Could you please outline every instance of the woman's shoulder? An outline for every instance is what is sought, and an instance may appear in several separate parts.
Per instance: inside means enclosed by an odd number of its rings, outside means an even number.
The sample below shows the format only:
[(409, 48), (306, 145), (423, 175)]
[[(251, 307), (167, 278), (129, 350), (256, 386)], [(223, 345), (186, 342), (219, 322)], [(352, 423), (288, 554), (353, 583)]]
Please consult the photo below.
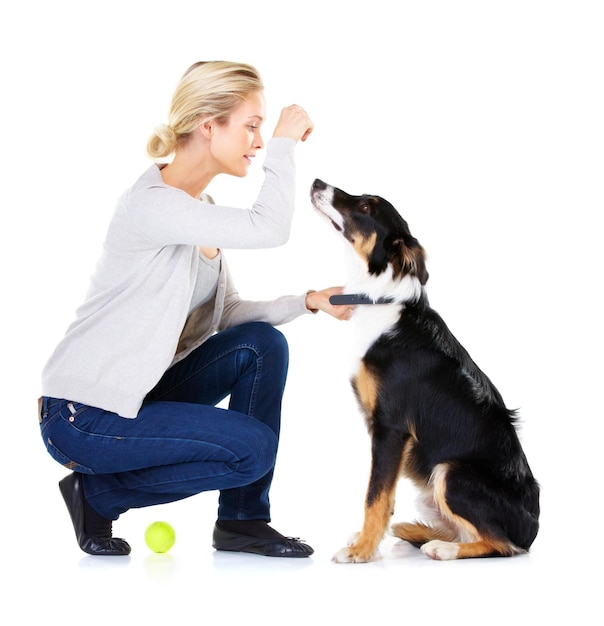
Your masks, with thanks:
[(157, 192), (161, 191), (161, 197), (171, 198), (175, 193), (178, 197), (186, 193), (181, 190), (177, 189), (165, 183), (161, 175), (161, 164), (153, 163), (139, 177), (124, 193), (121, 200), (130, 203), (139, 201), (145, 203), (149, 201), (151, 197), (158, 198)]
[(163, 180), (161, 173), (162, 164), (153, 163), (143, 172), (134, 184), (132, 188), (146, 188), (156, 186), (168, 187)]

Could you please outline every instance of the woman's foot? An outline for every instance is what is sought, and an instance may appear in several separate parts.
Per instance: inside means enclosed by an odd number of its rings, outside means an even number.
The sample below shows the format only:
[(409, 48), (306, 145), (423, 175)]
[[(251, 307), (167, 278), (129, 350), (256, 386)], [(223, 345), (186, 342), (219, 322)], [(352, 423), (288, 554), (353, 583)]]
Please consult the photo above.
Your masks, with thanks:
[(131, 549), (128, 543), (123, 539), (112, 537), (112, 522), (101, 517), (86, 504), (83, 491), (81, 475), (75, 472), (62, 479), (59, 483), (60, 490), (70, 514), (79, 546), (85, 552), (92, 555), (117, 556), (130, 554)]
[(271, 527), (264, 520), (232, 520), (224, 521), (220, 520), (216, 522), (213, 534), (213, 546), (216, 550), (246, 552), (268, 556), (298, 558), (310, 556), (314, 551), (310, 546), (298, 540), (299, 538), (285, 537)]

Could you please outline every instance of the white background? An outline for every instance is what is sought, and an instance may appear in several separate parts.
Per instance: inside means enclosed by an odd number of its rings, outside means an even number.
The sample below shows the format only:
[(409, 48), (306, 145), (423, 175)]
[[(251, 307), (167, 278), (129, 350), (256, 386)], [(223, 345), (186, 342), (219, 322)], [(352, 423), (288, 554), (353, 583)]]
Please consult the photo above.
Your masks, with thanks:
[[(479, 624), (557, 620), (601, 624), (599, 560), (602, 354), (601, 214), (603, 206), (604, 19), (600, 1), (392, 1), (210, 2), (186, 0), (102, 3), (12, 0), (0, 9), (1, 116), (3, 409), (2, 499), (3, 623), (24, 624), (34, 619), (95, 624), (238, 623), (274, 624), (353, 619)], [(285, 400), (281, 450), (272, 494), (274, 526), (286, 534), (300, 535), (316, 548), (312, 559), (296, 561), (214, 553), (210, 545), (217, 498), (213, 492), (170, 505), (128, 512), (113, 527), (134, 546), (129, 559), (96, 559), (80, 553), (56, 483), (66, 472), (44, 452), (35, 417), (41, 368), (83, 296), (117, 197), (150, 165), (144, 150), (151, 129), (166, 120), (170, 97), (180, 75), (193, 61), (213, 59), (242, 60), (256, 65), (265, 79), (269, 118), (264, 133), (267, 140), (282, 107), (294, 102), (306, 107), (317, 127), (311, 138), (297, 148), (297, 211), (290, 243), (276, 250), (227, 254), (242, 296), (262, 299), (343, 282), (341, 244), (311, 209), (307, 192), (315, 176), (353, 193), (374, 193), (388, 198), (400, 211), (429, 254), (430, 301), (513, 407), (521, 409), (521, 440), (542, 490), (542, 528), (529, 556), (438, 564), (386, 538), (380, 561), (366, 565), (335, 565), (329, 559), (360, 526), (369, 464), (368, 437), (347, 383), (350, 326), (323, 315), (304, 317), (282, 328), (290, 341), (291, 365)], [(250, 205), (262, 180), (260, 155), (246, 179), (216, 179), (208, 190), (221, 204)], [(177, 543), (168, 555), (152, 555), (142, 541), (146, 525), (163, 518), (177, 528)], [(395, 521), (414, 518), (413, 493), (401, 485)]]

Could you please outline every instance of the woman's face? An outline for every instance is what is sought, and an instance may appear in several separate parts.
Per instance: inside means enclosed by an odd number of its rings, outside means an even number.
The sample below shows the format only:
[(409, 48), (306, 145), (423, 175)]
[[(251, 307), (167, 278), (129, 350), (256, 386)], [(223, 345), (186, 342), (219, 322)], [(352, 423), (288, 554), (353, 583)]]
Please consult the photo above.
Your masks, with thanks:
[(250, 93), (232, 112), (226, 124), (213, 124), (213, 131), (210, 148), (219, 172), (241, 177), (245, 176), (248, 172), (251, 160), (264, 145), (260, 132), (260, 128), (266, 116), (266, 109), (264, 96), (261, 91)]

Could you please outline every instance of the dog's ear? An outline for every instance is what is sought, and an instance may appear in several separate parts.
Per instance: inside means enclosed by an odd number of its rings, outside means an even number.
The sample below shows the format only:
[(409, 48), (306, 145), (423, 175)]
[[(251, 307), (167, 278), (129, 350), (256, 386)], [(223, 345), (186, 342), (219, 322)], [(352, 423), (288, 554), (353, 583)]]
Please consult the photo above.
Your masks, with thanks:
[(426, 268), (426, 256), (424, 248), (418, 242), (414, 237), (411, 242), (406, 242), (402, 239), (398, 239), (393, 242), (393, 247), (397, 252), (393, 261), (394, 272), (403, 276), (410, 274), (416, 276), (419, 280), (422, 286), (426, 284), (429, 278), (429, 274)]

